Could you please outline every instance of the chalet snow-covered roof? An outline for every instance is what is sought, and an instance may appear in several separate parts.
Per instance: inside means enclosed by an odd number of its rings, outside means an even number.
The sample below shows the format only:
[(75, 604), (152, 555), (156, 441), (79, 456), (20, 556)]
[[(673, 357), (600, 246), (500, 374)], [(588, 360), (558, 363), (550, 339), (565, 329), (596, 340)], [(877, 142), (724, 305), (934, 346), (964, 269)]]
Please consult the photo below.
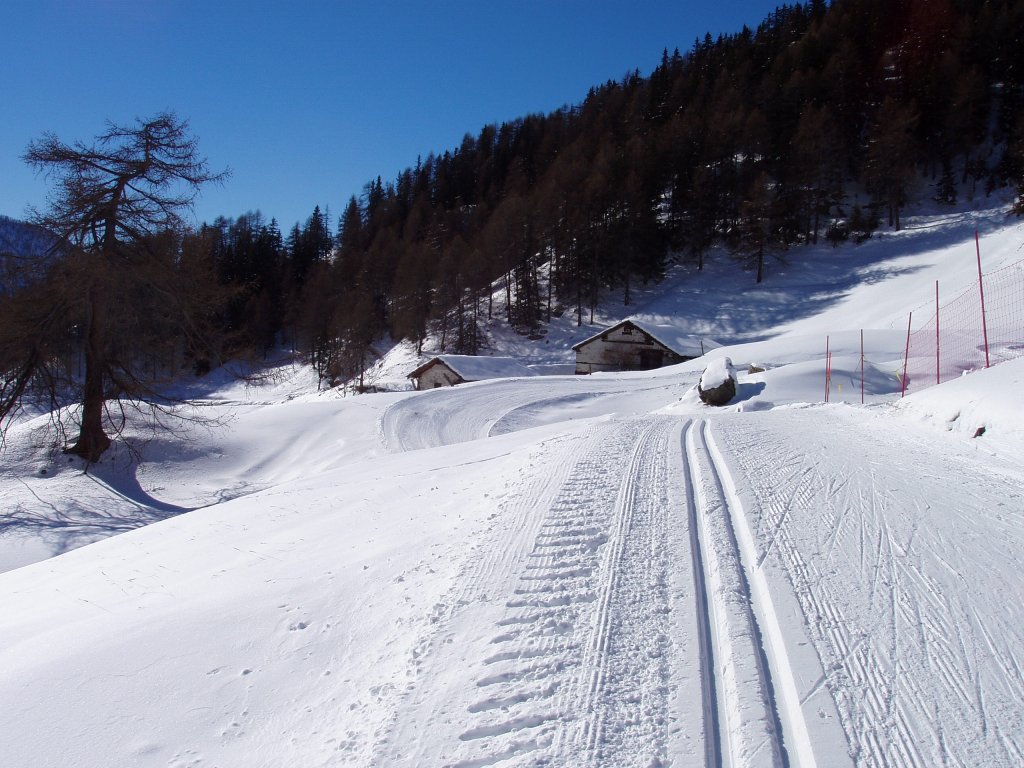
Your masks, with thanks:
[(722, 346), (717, 342), (708, 338), (683, 332), (679, 327), (668, 324), (653, 323), (632, 317), (623, 320), (573, 345), (572, 349), (575, 350), (602, 337), (603, 335), (628, 324), (639, 329), (668, 349), (683, 357), (691, 358), (701, 356), (711, 350)]
[(441, 362), (467, 382), (499, 378), (525, 377), (539, 375), (534, 371), (527, 367), (515, 358), (506, 357), (459, 355), (446, 355), (435, 356), (409, 374), (408, 378), (416, 378), (437, 362)]

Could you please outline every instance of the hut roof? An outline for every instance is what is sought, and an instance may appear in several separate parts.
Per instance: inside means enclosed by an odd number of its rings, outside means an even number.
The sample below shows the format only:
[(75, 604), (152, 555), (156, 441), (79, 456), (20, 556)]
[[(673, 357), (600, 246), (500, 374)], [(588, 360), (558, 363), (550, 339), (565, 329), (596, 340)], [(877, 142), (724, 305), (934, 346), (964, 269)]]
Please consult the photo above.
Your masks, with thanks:
[(457, 374), (465, 381), (477, 381), (490, 379), (534, 376), (539, 375), (516, 359), (508, 357), (457, 355), (451, 355), (446, 354), (434, 357), (409, 374), (408, 378), (416, 378), (437, 362), (441, 362)]
[(639, 329), (668, 349), (683, 357), (693, 358), (701, 356), (712, 349), (718, 348), (722, 345), (709, 338), (686, 333), (674, 325), (653, 323), (635, 318), (627, 318), (574, 345), (571, 349), (575, 350), (600, 338), (607, 333), (629, 324)]

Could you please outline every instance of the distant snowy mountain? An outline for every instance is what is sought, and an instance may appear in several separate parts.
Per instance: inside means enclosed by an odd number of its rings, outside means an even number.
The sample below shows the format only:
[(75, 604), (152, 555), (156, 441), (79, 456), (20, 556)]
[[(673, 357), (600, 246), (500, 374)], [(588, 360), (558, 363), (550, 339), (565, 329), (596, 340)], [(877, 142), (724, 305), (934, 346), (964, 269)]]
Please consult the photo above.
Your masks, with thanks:
[(37, 225), (0, 215), (0, 295), (24, 283), (25, 277), (24, 267), (31, 261), (38, 265), (44, 262), (37, 258), (46, 254), (55, 241), (53, 235)]
[(53, 244), (53, 237), (50, 233), (38, 226), (6, 216), (0, 214), (0, 254), (6, 254), (22, 256), (41, 255)]

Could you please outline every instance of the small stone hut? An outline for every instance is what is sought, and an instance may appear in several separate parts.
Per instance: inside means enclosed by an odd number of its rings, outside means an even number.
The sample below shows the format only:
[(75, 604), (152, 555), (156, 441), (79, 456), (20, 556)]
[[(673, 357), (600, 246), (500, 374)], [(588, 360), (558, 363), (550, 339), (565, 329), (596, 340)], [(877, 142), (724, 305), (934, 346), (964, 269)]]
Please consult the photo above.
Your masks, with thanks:
[(431, 359), (408, 374), (408, 378), (412, 379), (416, 388), (421, 390), (491, 379), (535, 376), (538, 374), (514, 358), (504, 357), (459, 355), (440, 355)]
[(572, 347), (576, 354), (576, 374), (587, 374), (600, 371), (650, 370), (691, 360), (721, 345), (709, 339), (684, 333), (674, 326), (647, 322), (630, 317), (578, 343)]

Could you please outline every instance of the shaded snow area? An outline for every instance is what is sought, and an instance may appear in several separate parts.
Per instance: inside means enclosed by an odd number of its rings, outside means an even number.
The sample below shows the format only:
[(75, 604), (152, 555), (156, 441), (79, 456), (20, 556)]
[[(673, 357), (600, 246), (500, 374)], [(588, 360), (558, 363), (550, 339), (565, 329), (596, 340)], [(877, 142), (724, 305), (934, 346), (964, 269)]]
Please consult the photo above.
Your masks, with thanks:
[[(899, 399), (907, 311), (926, 304), (939, 278), (952, 294), (971, 285), (976, 225), (987, 270), (1024, 258), (1022, 227), (996, 211), (911, 219), (909, 230), (852, 247), (795, 253), (756, 287), (720, 254), (701, 275), (676, 269), (665, 284), (641, 290), (630, 314), (725, 343), (702, 358), (655, 372), (499, 379), (434, 390), (350, 396), (318, 389), (309, 369), (283, 365), (246, 384), (223, 372), (187, 386), (196, 403), (174, 434), (135, 427), (130, 442), (87, 472), (49, 447), (46, 416), (21, 421), (8, 432), (0, 482), (0, 765), (23, 767), (346, 766), (858, 767), (1017, 766), (1024, 764), (1024, 411), (1022, 358)], [(491, 329), (495, 356), (513, 356), (541, 370), (571, 362), (571, 345), (617, 319), (610, 301), (592, 326), (564, 315), (540, 340)], [(738, 373), (737, 397), (725, 408), (706, 408), (695, 392), (702, 373), (725, 370), (729, 359)], [(405, 345), (383, 356), (376, 380), (397, 383), (423, 359)], [(826, 404), (826, 335), (833, 361)]]

